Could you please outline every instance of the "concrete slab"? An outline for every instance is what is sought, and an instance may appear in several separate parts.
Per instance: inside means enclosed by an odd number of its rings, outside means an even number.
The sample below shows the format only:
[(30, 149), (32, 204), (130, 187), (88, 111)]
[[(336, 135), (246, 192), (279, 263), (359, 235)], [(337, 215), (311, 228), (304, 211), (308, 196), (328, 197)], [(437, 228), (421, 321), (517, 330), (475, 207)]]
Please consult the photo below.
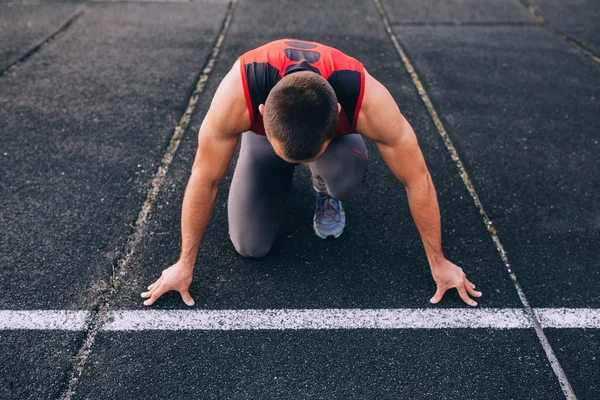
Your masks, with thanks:
[(552, 343), (554, 350), (563, 366), (566, 370), (573, 388), (579, 399), (593, 399), (597, 397), (600, 392), (600, 330), (580, 329), (546, 329), (546, 334)]
[(7, 3), (2, 2), (0, 6), (0, 71), (4, 71), (9, 66), (34, 47), (57, 31), (75, 12), (79, 5), (72, 3), (44, 4), (27, 5)]
[(596, 55), (600, 55), (600, 5), (597, 1), (591, 0), (566, 1), (558, 0), (528, 0), (548, 21), (596, 53)]
[(407, 24), (422, 23), (494, 23), (503, 22), (507, 23), (524, 22), (533, 22), (534, 20), (523, 7), (519, 4), (518, 0), (488, 0), (484, 2), (476, 0), (416, 0), (402, 1), (382, 0), (384, 6), (388, 13), (388, 17), (391, 23)]
[[(600, 74), (596, 66), (566, 43), (538, 29), (465, 28), (457, 29), (439, 28), (431, 29), (397, 28), (398, 34), (407, 46), (450, 135), (453, 139), (488, 213), (496, 225), (497, 230), (528, 299), (534, 307), (598, 307), (600, 300), (596, 293), (600, 278), (600, 255), (597, 244), (599, 214), (595, 211), (600, 192), (598, 128), (597, 112), (600, 93)], [(584, 332), (547, 330), (548, 337), (579, 398), (593, 398), (596, 392), (590, 384), (597, 375), (597, 331)]]
[(2, 361), (0, 365), (0, 399), (57, 399), (67, 376), (67, 371), (84, 337), (84, 332), (30, 331), (20, 331), (0, 331), (0, 354), (2, 354)]
[(87, 12), (60, 37), (0, 81), (0, 133), (3, 138), (0, 149), (0, 209), (11, 211), (0, 214), (0, 224), (3, 228), (3, 239), (0, 243), (0, 278), (5, 289), (0, 294), (0, 307), (5, 309), (52, 308), (85, 308), (102, 288), (138, 214), (151, 178), (184, 109), (203, 63), (211, 49), (227, 6), (223, 3), (155, 4), (120, 3), (89, 5)]
[[(321, 308), (328, 307), (351, 308), (428, 307), (434, 287), (418, 234), (409, 213), (403, 187), (387, 169), (373, 145), (369, 144), (370, 177), (360, 197), (345, 204), (349, 226), (342, 237), (334, 241), (320, 241), (312, 231), (313, 200), (307, 172), (298, 167), (289, 201), (284, 226), (271, 254), (261, 260), (248, 260), (238, 256), (228, 238), (227, 229), (226, 201), (233, 167), (229, 172), (219, 192), (212, 220), (204, 237), (191, 290), (199, 306), (205, 308)], [(159, 195), (150, 225), (150, 233), (144, 240), (134, 258), (115, 307), (128, 309), (143, 308), (139, 293), (178, 257), (180, 238), (180, 207), (196, 148), (196, 133), (216, 86), (240, 53), (273, 39), (287, 36), (318, 40), (337, 47), (362, 60), (370, 72), (388, 86), (408, 118), (414, 125), (437, 187), (442, 210), (445, 247), (447, 256), (463, 267), (485, 294), (480, 303), (491, 307), (519, 307), (520, 303), (490, 238), (443, 144), (401, 64), (383, 28), (373, 3), (363, 1), (341, 11), (335, 2), (286, 2), (277, 7), (266, 3), (240, 3), (234, 15), (234, 22), (205, 93)], [(176, 293), (164, 296), (155, 308), (186, 308)], [(461, 307), (465, 306), (454, 292), (448, 294), (441, 307)], [(335, 14), (339, 17), (326, 24), (327, 15)], [(354, 25), (342, 21), (362, 21)], [(251, 27), (261, 25), (260, 31)], [(303, 20), (301, 25), (292, 21)]]
[(585, 56), (564, 42), (540, 28), (397, 28), (398, 35), (406, 45), (438, 111), (461, 156), (488, 213), (496, 225), (498, 232), (524, 290), (534, 307), (599, 307), (600, 303), (597, 288), (600, 284), (600, 250), (596, 244), (598, 240), (600, 215), (597, 210), (597, 201), (600, 196), (600, 149), (597, 112), (600, 96), (600, 70)]
[(160, 399), (191, 398), (216, 399), (230, 398), (243, 399), (261, 398), (280, 399), (362, 399), (366, 398), (389, 399), (405, 398), (432, 399), (563, 399), (563, 395), (533, 332), (528, 331), (481, 330), (326, 331), (268, 332), (162, 332), (102, 334), (97, 337), (98, 350), (92, 354), (74, 399), (126, 399), (134, 392), (136, 398)]

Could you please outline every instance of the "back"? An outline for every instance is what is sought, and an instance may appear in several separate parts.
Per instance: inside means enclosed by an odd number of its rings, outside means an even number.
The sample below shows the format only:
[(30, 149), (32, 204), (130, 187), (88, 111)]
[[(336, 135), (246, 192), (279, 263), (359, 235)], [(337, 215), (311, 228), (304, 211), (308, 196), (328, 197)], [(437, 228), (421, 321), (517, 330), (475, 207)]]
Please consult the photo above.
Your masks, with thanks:
[(318, 43), (292, 39), (281, 39), (252, 50), (239, 57), (240, 65), (246, 100), (251, 121), (251, 130), (258, 134), (264, 135), (262, 116), (258, 111), (258, 105), (264, 104), (270, 91), (284, 76), (297, 71), (312, 71), (319, 74), (328, 81), (335, 91), (337, 99), (342, 108), (339, 119), (336, 135), (342, 135), (356, 132), (356, 124), (360, 109), (364, 92), (365, 80), (364, 68), (362, 63), (338, 50)]

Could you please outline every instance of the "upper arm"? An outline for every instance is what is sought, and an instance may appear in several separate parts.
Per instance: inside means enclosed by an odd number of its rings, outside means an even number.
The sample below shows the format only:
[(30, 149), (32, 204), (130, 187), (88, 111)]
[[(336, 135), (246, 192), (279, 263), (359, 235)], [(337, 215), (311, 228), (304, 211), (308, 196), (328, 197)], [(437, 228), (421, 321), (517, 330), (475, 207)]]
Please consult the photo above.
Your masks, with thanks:
[(365, 90), (363, 102), (357, 124), (357, 130), (364, 136), (374, 141), (382, 157), (394, 175), (407, 186), (416, 180), (428, 176), (428, 171), (414, 131), (408, 122), (401, 113), (395, 101), (387, 89), (379, 82), (365, 71)]
[(214, 96), (209, 109), (201, 125), (198, 136), (198, 147), (193, 167), (193, 174), (197, 174), (200, 178), (209, 182), (220, 182), (225, 175), (234, 153), (240, 134), (250, 129), (250, 119), (244, 94), (238, 61), (233, 67), (220, 84)]

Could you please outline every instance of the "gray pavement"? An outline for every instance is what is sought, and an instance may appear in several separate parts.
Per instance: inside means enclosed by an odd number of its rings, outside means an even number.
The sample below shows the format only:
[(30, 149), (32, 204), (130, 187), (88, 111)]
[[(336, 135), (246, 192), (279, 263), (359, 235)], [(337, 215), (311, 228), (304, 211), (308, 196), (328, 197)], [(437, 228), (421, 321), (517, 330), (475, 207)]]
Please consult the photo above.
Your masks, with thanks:
[(0, 50), (0, 71), (3, 71), (27, 54), (32, 49), (43, 42), (68, 22), (76, 13), (78, 6), (74, 3), (40, 4), (17, 4), (3, 4), (0, 22)]
[(528, 4), (532, 6), (544, 16), (548, 21), (575, 40), (592, 50), (596, 55), (600, 54), (600, 26), (598, 22), (600, 19), (600, 3), (593, 0), (582, 0), (567, 2), (559, 0), (528, 0)]
[(28, 331), (17, 330), (0, 332), (0, 354), (2, 354), (2, 361), (0, 365), (0, 399), (58, 399), (63, 388), (64, 381), (85, 335), (84, 332), (38, 331)]
[(0, 183), (3, 195), (0, 199), (0, 208), (11, 211), (2, 213), (0, 224), (5, 227), (4, 239), (0, 244), (0, 261), (7, 286), (18, 290), (0, 292), (0, 304), (5, 308), (81, 308), (93, 303), (125, 242), (146, 195), (147, 188), (177, 121), (183, 112), (202, 65), (210, 52), (227, 5), (223, 3), (165, 4), (89, 4), (87, 11), (60, 37), (0, 81), (2, 130), (3, 135)]
[[(600, 282), (600, 270), (594, 267), (600, 258), (598, 247), (598, 218), (594, 209), (600, 194), (600, 150), (596, 126), (600, 81), (598, 67), (585, 56), (546, 32), (534, 28), (472, 27), (458, 29), (446, 27), (424, 28), (397, 28), (429, 88), (432, 99), (436, 104), (465, 164), (509, 254), (509, 260), (534, 307), (598, 307), (600, 297), (594, 293)], [(597, 363), (580, 363), (579, 367), (591, 382), (600, 381), (600, 369)], [(579, 332), (571, 332), (570, 339), (585, 348), (589, 338)], [(577, 351), (562, 354), (562, 359), (569, 363), (580, 356)], [(587, 391), (586, 378), (574, 383), (582, 391)]]
[(86, 371), (75, 399), (129, 398), (133, 392), (137, 398), (267, 399), (405, 399), (501, 399), (563, 399), (556, 379), (548, 371), (547, 362), (532, 331), (489, 331), (473, 329), (445, 331), (380, 331), (236, 332), (181, 332), (176, 335), (159, 332), (140, 334), (121, 333), (108, 335), (102, 333), (98, 338), (99, 351), (90, 358), (91, 367)]
[[(92, 2), (74, 23), (0, 79), (0, 282), (0, 310), (96, 310), (108, 298), (112, 309), (144, 309), (138, 293), (178, 258), (181, 202), (195, 151), (196, 133), (220, 80), (242, 52), (283, 36), (328, 43), (361, 60), (370, 73), (386, 85), (415, 130), (439, 194), (446, 256), (461, 266), (484, 293), (479, 308), (516, 308), (523, 307), (506, 268), (422, 100), (386, 32), (374, 1), (239, 1), (216, 62), (152, 210), (150, 218), (118, 289), (109, 291), (113, 269), (122, 258), (151, 181), (222, 26), (228, 2), (211, 0), (189, 2)], [(600, 98), (600, 64), (542, 26), (518, 0), (427, 2), (386, 0), (383, 5), (395, 34), (411, 59), (494, 224), (525, 294), (534, 307), (600, 308), (599, 216), (595, 206), (600, 195), (598, 102)], [(75, 381), (73, 398), (332, 398), (557, 399), (566, 397), (534, 329), (446, 329), (219, 332), (189, 331), (96, 332), (88, 331), (0, 331), (2, 399), (59, 399)], [(270, 255), (258, 261), (238, 257), (227, 237), (226, 201), (235, 159), (219, 192), (213, 217), (203, 240), (191, 292), (199, 309), (362, 308), (428, 308), (434, 286), (417, 232), (407, 209), (405, 192), (369, 142), (370, 176), (359, 198), (345, 204), (349, 229), (336, 241), (319, 241), (311, 231), (313, 204), (306, 170), (297, 169), (282, 232)], [(39, 4), (0, 3), (0, 65), (10, 65), (62, 27), (81, 3), (44, 2)], [(600, 329), (544, 329), (578, 399), (595, 399), (600, 391)], [(591, 2), (573, 4), (542, 0), (530, 2), (549, 20), (593, 50), (599, 15)], [(178, 294), (166, 294), (153, 309), (184, 309)], [(438, 307), (465, 308), (456, 293), (448, 293)], [(88, 332), (95, 340), (83, 359), (79, 353)]]
[(423, 25), (440, 24), (456, 25), (469, 24), (523, 24), (535, 21), (530, 14), (524, 12), (518, 0), (492, 0), (483, 2), (476, 0), (460, 0), (438, 1), (426, 0), (424, 1), (390, 1), (384, 2), (384, 6), (388, 13), (388, 17), (391, 24)]
[[(598, 219), (594, 209), (600, 195), (600, 146), (596, 128), (600, 94), (600, 76), (598, 66), (564, 42), (543, 31), (529, 27), (397, 28), (425, 81), (429, 83), (430, 93), (456, 146), (473, 178), (474, 184), (510, 253), (509, 257), (534, 307), (599, 307), (600, 296), (589, 296), (600, 283), (600, 270), (588, 268), (600, 259), (600, 250), (596, 247)], [(561, 277), (565, 274), (570, 278), (567, 286)]]

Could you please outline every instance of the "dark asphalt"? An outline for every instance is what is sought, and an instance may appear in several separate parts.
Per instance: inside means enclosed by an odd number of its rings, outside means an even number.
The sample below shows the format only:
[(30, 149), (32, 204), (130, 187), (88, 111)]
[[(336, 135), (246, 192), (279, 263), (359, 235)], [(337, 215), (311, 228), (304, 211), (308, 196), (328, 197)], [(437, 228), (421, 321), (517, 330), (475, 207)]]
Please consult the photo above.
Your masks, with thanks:
[(594, 52), (596, 56), (600, 56), (600, 3), (594, 0), (580, 0), (567, 2), (560, 0), (526, 0), (538, 11), (555, 26)]
[[(600, 283), (600, 253), (597, 246), (599, 213), (595, 210), (600, 194), (600, 146), (598, 142), (597, 113), (600, 94), (600, 75), (598, 66), (566, 43), (537, 28), (471, 27), (458, 29), (445, 27), (421, 28), (395, 28), (427, 83), (427, 87), (457, 148), (506, 249), (511, 264), (534, 307), (598, 307), (600, 303), (597, 288)], [(587, 369), (580, 364), (579, 371), (588, 371), (571, 379), (577, 393), (588, 390), (588, 375), (598, 376), (600, 361), (589, 361)], [(568, 365), (576, 365), (577, 352), (563, 352), (558, 356)], [(574, 346), (584, 348), (588, 345), (585, 336), (571, 335)]]
[(600, 147), (597, 123), (597, 112), (600, 106), (600, 67), (565, 43), (537, 28), (467, 27), (459, 29), (446, 27), (418, 28), (396, 28), (430, 89), (430, 93), (463, 160), (509, 254), (509, 258), (534, 307), (600, 307), (600, 299), (595, 290), (600, 284), (600, 250), (597, 246), (600, 215), (596, 209), (600, 195)]
[(583, 330), (579, 329), (546, 329), (546, 333), (563, 366), (567, 371), (572, 382), (575, 383), (575, 390), (580, 399), (593, 399), (597, 398), (600, 391), (600, 331), (588, 329)]
[(535, 21), (527, 12), (523, 12), (523, 8), (518, 0), (495, 0), (489, 1), (467, 0), (429, 1), (410, 0), (408, 1), (384, 1), (384, 6), (387, 11), (390, 23), (409, 24), (466, 24), (505, 23), (510, 24), (534, 22)]
[(486, 330), (384, 331), (358, 331), (302, 332), (182, 332), (175, 334), (162, 332), (103, 334), (97, 338), (99, 350), (94, 353), (75, 399), (129, 399), (132, 393), (142, 399), (189, 398), (216, 399), (448, 399), (541, 399), (550, 400), (563, 398), (555, 378), (547, 372), (547, 361), (532, 331), (492, 331)]
[[(0, 282), (0, 309), (90, 309), (107, 283), (143, 203), (151, 180), (221, 26), (227, 5), (223, 0), (188, 3), (90, 3), (76, 23), (0, 80)], [(424, 2), (387, 0), (384, 4), (396, 35), (410, 56), (496, 228), (523, 289), (534, 307), (598, 307), (600, 215), (595, 207), (600, 196), (598, 102), (600, 95), (600, 65), (539, 25), (519, 0)], [(74, 398), (367, 398), (558, 399), (564, 396), (533, 330), (447, 330), (250, 332), (177, 332), (99, 333)], [(307, 173), (298, 167), (281, 235), (271, 254), (262, 260), (247, 260), (237, 255), (227, 237), (226, 202), (233, 165), (219, 192), (214, 215), (203, 241), (191, 291), (200, 309), (427, 307), (434, 288), (417, 232), (408, 211), (405, 193), (370, 143), (370, 177), (359, 198), (345, 204), (349, 228), (339, 240), (322, 242), (311, 231), (313, 205)], [(355, 56), (388, 88), (415, 129), (439, 194), (446, 256), (461, 266), (484, 293), (479, 307), (521, 307), (516, 291), (448, 152), (392, 44), (372, 1), (275, 2), (240, 0), (217, 62), (153, 208), (148, 230), (132, 259), (112, 308), (143, 309), (138, 293), (178, 257), (180, 205), (194, 155), (197, 131), (217, 85), (239, 54), (275, 38), (290, 37), (321, 41)], [(1, 378), (0, 398), (56, 398), (65, 387), (84, 333), (1, 331), (0, 336)], [(0, 65), (9, 64), (57, 30), (76, 11), (74, 3), (4, 4), (0, 4)], [(600, 344), (597, 330), (545, 330), (580, 400), (593, 399), (600, 389)], [(553, 23), (593, 49), (600, 15), (590, 1), (571, 4), (548, 0), (530, 1)], [(153, 308), (185, 308), (176, 294), (165, 295)], [(464, 307), (456, 293), (449, 293), (438, 307)]]
[(17, 331), (0, 331), (0, 352), (1, 356), (0, 369), (0, 399), (54, 399), (58, 398), (68, 370), (84, 336), (84, 332), (28, 331)]
[(0, 10), (0, 72), (4, 71), (7, 67), (16, 62), (32, 48), (41, 43), (47, 38), (57, 31), (74, 15), (78, 4), (70, 3), (58, 3), (56, 4), (2, 4)]
[(88, 10), (64, 33), (8, 76), (0, 78), (0, 116), (3, 138), (1, 147), (0, 190), (7, 195), (0, 196), (0, 209), (11, 211), (0, 215), (0, 225), (4, 227), (4, 238), (0, 243), (0, 263), (3, 267), (3, 283), (12, 289), (0, 292), (0, 307), (26, 309), (49, 308), (81, 308), (93, 303), (98, 291), (102, 289), (143, 202), (151, 178), (178, 121), (186, 106), (201, 66), (211, 49), (227, 4), (120, 4), (88, 4)]

